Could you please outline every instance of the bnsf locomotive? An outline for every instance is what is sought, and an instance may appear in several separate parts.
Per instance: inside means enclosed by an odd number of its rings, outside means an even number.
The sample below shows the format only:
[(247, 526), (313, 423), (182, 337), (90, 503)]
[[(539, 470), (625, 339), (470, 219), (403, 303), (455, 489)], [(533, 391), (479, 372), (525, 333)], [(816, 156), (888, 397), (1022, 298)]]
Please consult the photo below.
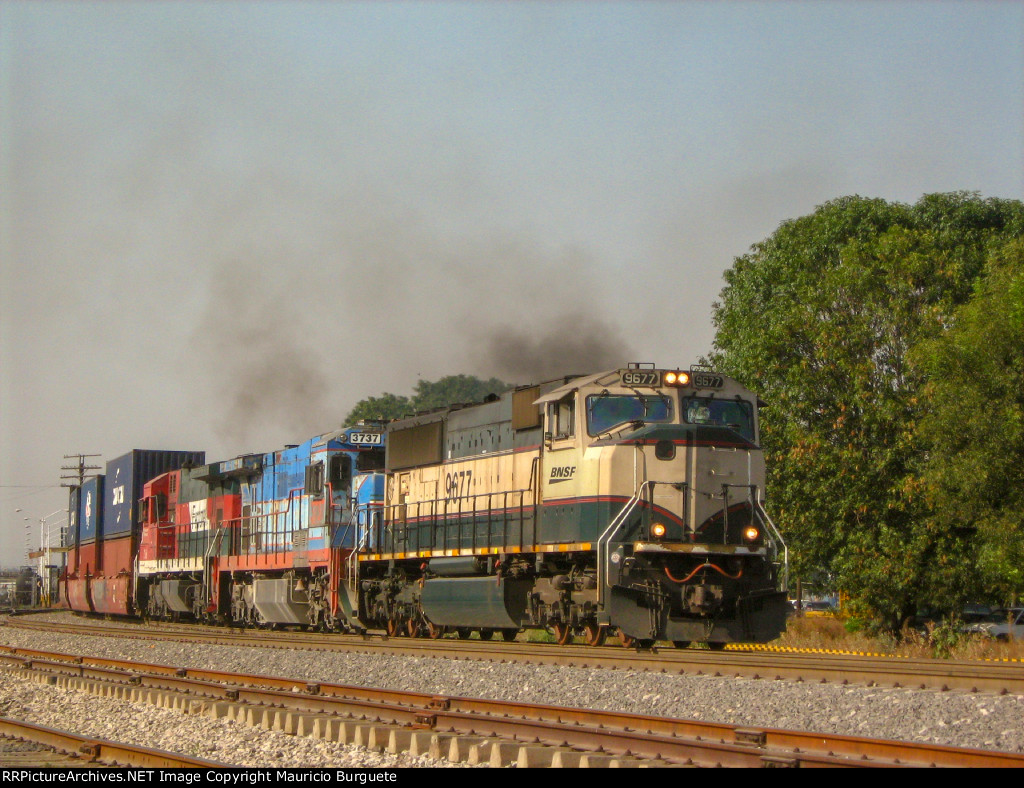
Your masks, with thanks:
[[(133, 452), (108, 464), (108, 472), (72, 492), (74, 547), (61, 591), (73, 610), (261, 626), (282, 625), (438, 638), (446, 632), (512, 639), (522, 628), (548, 628), (563, 645), (577, 635), (597, 646), (613, 631), (627, 644), (706, 642), (712, 649), (733, 641), (765, 642), (784, 631), (787, 607), (785, 545), (764, 511), (764, 460), (759, 447), (757, 397), (727, 377), (706, 369), (670, 370), (632, 364), (623, 369), (520, 387), (477, 404), (448, 407), (385, 424), (365, 423), (276, 451), (207, 464), (201, 452)], [(127, 468), (126, 484), (112, 483), (110, 471)], [(127, 530), (117, 510), (134, 501)]]

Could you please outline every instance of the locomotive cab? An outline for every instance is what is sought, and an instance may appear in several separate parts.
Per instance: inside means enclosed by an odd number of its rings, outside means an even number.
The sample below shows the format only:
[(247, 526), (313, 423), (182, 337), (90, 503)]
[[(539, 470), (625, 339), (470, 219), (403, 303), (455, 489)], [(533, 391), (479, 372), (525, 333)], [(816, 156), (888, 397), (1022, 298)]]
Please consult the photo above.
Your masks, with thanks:
[(594, 605), (598, 623), (613, 624), (628, 637), (641, 641), (670, 640), (680, 645), (699, 640), (714, 646), (735, 640), (766, 640), (776, 636), (785, 623), (785, 547), (764, 511), (764, 462), (758, 442), (757, 400), (729, 378), (706, 370), (662, 370), (634, 367), (576, 380), (538, 400), (544, 408), (545, 427), (542, 478), (546, 536), (558, 542), (570, 532), (583, 542), (596, 544)]

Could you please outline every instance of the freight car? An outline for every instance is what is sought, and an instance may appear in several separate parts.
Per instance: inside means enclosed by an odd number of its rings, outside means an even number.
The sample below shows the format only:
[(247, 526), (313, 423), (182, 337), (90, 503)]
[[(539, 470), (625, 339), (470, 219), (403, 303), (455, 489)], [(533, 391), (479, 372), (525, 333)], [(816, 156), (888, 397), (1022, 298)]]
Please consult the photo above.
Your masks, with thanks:
[(188, 464), (202, 464), (205, 456), (203, 452), (134, 450), (106, 463), (106, 473), (86, 480), (81, 486), (72, 488), (69, 505), (70, 516), (68, 565), (59, 581), (60, 598), (73, 610), (123, 616), (135, 614), (135, 563), (138, 551), (139, 526), (136, 505), (146, 480), (168, 469)]
[[(130, 537), (132, 581), (122, 604), (110, 605), (111, 592), (97, 594), (97, 577), (106, 579), (110, 558), (112, 549), (89, 534), (110, 530), (88, 519), (109, 516), (109, 501), (98, 515), (87, 502), (104, 498), (109, 479), (92, 479), (72, 494), (82, 526), (75, 529), (77, 559), (63, 587), (71, 609), (260, 626), (289, 626), (436, 637), (446, 634), (513, 637), (523, 628), (548, 628), (563, 645), (578, 635), (594, 646), (616, 631), (627, 645), (666, 640), (680, 646), (702, 641), (715, 649), (731, 641), (768, 641), (783, 631), (787, 612), (785, 546), (764, 510), (764, 470), (756, 397), (733, 380), (707, 369), (655, 369), (651, 364), (520, 387), (476, 404), (453, 406), (391, 422), (362, 424), (269, 453), (244, 455), (217, 464), (181, 454), (141, 485)], [(124, 579), (120, 546), (116, 546), (118, 579)]]

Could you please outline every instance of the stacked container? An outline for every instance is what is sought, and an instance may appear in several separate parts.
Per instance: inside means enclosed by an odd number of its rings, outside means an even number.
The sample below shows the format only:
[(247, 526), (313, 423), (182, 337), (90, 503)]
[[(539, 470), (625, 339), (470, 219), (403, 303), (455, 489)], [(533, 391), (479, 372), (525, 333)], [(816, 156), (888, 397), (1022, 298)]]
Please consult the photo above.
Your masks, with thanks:
[(145, 482), (163, 473), (189, 465), (204, 465), (206, 452), (193, 451), (134, 450), (106, 463), (106, 474), (87, 480), (78, 491), (78, 526), (71, 552), (66, 581), (66, 599), (73, 610), (119, 615), (134, 614), (133, 562), (139, 535), (139, 526), (137, 522), (138, 503)]

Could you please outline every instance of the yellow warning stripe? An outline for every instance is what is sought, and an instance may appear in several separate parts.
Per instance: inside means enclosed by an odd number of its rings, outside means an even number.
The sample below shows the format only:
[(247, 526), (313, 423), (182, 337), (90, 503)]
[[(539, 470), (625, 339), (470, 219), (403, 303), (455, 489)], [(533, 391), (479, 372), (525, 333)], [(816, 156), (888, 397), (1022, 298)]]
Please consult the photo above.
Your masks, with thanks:
[[(725, 650), (738, 651), (766, 651), (784, 653), (844, 655), (891, 658), (897, 659), (901, 658), (906, 659), (912, 658), (905, 655), (848, 650), (815, 648), (808, 648), (777, 646), (766, 644), (729, 643), (725, 646)], [(981, 658), (976, 661), (1020, 663), (1024, 662), (1022, 658)]]
[(508, 545), (500, 547), (455, 549), (449, 550), (428, 550), (404, 552), (363, 554), (358, 555), (358, 560), (362, 562), (388, 560), (403, 560), (407, 559), (491, 555), (514, 552), (540, 553), (553, 552), (563, 553), (574, 552), (585, 552), (593, 549), (593, 543), (567, 543), (563, 544), (535, 545), (529, 546)]

